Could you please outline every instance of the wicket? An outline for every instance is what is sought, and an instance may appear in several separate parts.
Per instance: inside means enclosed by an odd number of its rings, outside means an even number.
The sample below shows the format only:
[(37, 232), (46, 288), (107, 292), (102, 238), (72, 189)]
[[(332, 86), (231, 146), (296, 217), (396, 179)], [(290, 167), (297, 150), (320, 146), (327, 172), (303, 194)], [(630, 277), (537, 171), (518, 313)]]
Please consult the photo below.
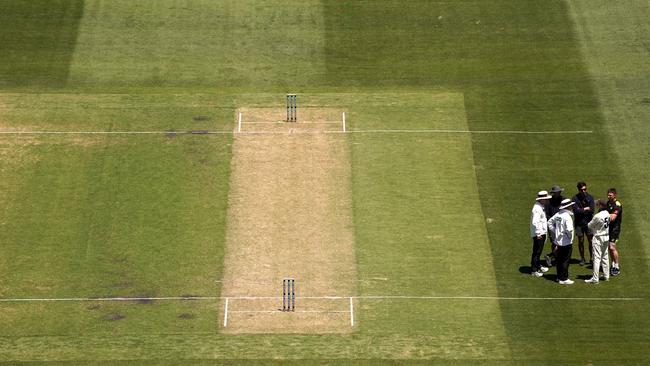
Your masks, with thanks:
[(287, 122), (297, 122), (297, 95), (295, 94), (287, 94), (286, 98), (287, 102)]
[(295, 279), (291, 278), (284, 278), (283, 281), (283, 304), (282, 311), (295, 311)]

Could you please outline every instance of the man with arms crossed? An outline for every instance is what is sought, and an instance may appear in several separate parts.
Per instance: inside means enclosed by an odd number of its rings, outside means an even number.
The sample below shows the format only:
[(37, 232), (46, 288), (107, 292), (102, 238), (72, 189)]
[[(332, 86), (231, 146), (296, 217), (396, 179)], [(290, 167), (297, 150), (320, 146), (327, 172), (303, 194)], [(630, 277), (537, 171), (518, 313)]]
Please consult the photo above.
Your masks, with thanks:
[(540, 264), (540, 259), (546, 239), (548, 226), (545, 210), (545, 206), (551, 197), (546, 191), (540, 191), (537, 196), (536, 201), (532, 209), (531, 214), (530, 232), (533, 242), (531, 261), (531, 274), (536, 277), (541, 277), (549, 269)]
[(621, 203), (617, 199), (617, 193), (615, 188), (609, 188), (607, 194), (608, 199), (607, 204), (607, 210), (610, 214), (609, 237), (609, 248), (611, 255), (612, 262), (611, 275), (617, 277), (620, 273), (619, 254), (617, 249), (617, 245), (621, 229), (621, 225), (623, 213), (623, 208)]
[(569, 274), (568, 269), (572, 251), (572, 244), (574, 233), (574, 228), (573, 213), (569, 209), (574, 203), (569, 199), (564, 199), (561, 203), (559, 212), (549, 219), (549, 228), (557, 246), (556, 255), (557, 281), (562, 285), (570, 285), (575, 282), (568, 278)]
[[(553, 217), (555, 214), (559, 212), (562, 201), (565, 199), (562, 195), (564, 189), (557, 185), (553, 185), (550, 192), (552, 196), (546, 206), (546, 217), (549, 218)], [(556, 244), (555, 239), (552, 234), (550, 237), (551, 245), (551, 252), (545, 255), (545, 259), (548, 266), (549, 267), (553, 266), (556, 258), (556, 254), (557, 242)]]
[(589, 231), (587, 226), (594, 214), (595, 206), (594, 199), (587, 191), (587, 185), (583, 180), (577, 183), (578, 194), (574, 195), (572, 199), (574, 203), (574, 213), (576, 234), (578, 238), (578, 245), (580, 257), (580, 266), (584, 266), (586, 261), (585, 256), (584, 240), (586, 236), (589, 245), (588, 249), (590, 253), (590, 258), (593, 259), (592, 244), (592, 235)]
[(599, 284), (599, 274), (601, 263), (604, 274), (604, 281), (608, 281), (610, 273), (609, 268), (609, 255), (608, 251), (609, 239), (610, 214), (607, 210), (607, 201), (601, 199), (597, 202), (600, 211), (592, 219), (587, 225), (593, 234), (593, 239), (592, 243), (593, 249), (592, 253), (593, 267), (593, 274), (591, 278), (585, 280), (586, 283)]

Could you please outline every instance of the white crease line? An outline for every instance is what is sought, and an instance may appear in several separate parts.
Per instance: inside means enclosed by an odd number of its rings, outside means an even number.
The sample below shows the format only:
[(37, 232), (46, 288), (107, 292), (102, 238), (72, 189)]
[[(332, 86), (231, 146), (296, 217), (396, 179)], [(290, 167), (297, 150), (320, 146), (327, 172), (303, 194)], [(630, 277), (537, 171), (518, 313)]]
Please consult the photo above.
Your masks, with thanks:
[[(296, 299), (312, 299), (335, 300), (355, 299), (366, 300), (490, 300), (494, 301), (505, 300), (540, 301), (564, 301), (568, 300), (575, 301), (641, 301), (647, 299), (639, 297), (509, 297), (487, 296), (408, 296), (306, 296), (296, 297)], [(191, 297), (131, 297), (87, 298), (0, 298), (0, 303), (21, 302), (76, 302), (111, 301), (180, 301), (203, 300), (262, 300), (281, 299), (282, 296), (193, 296)]]
[(228, 321), (228, 303), (229, 299), (227, 298), (225, 299), (224, 316), (224, 320), (223, 324), (224, 328), (227, 327)]
[(298, 122), (276, 121), (245, 121), (241, 123), (244, 124), (272, 124), (295, 125), (304, 125), (325, 124), (340, 124), (340, 121), (306, 121)]
[(348, 311), (347, 310), (343, 311), (327, 310), (301, 310), (303, 311), (297, 310), (293, 311), (271, 310), (231, 310), (230, 313), (348, 313)]
[(177, 301), (188, 300), (186, 301), (195, 300), (217, 300), (222, 299), (222, 297), (196, 296), (190, 297), (115, 297), (93, 298), (0, 298), (0, 302), (91, 302), (96, 301), (100, 302), (107, 301), (127, 301)]
[(195, 130), (189, 130), (187, 131), (0, 131), (0, 135), (172, 135), (195, 134), (233, 134), (233, 131), (217, 131)]
[(360, 299), (366, 299), (370, 300), (374, 299), (379, 300), (403, 299), (408, 300), (526, 300), (524, 301), (533, 300), (566, 300), (589, 301), (636, 301), (645, 300), (645, 298), (633, 297), (635, 298), (614, 298), (584, 297), (509, 297), (487, 296), (359, 296), (353, 298)]
[[(189, 131), (0, 131), (0, 135), (184, 135), (188, 134), (203, 135), (228, 135), (236, 133), (242, 135), (280, 135), (291, 134), (287, 131), (252, 131), (244, 132), (222, 131), (191, 130)], [(499, 130), (437, 130), (433, 129), (429, 130), (354, 130), (347, 129), (346, 131), (337, 130), (321, 131), (299, 131), (294, 130), (292, 134), (339, 134), (352, 133), (375, 134), (388, 134), (392, 133), (397, 134), (496, 134), (505, 135), (512, 134), (523, 135), (528, 134), (532, 135), (571, 134), (593, 134), (592, 130), (560, 131), (535, 131)]]
[(512, 130), (456, 130), (434, 129), (427, 129), (405, 130), (391, 129), (369, 130), (348, 130), (345, 132), (356, 133), (424, 133), (422, 134), (430, 133), (434, 134), (438, 133), (443, 134), (590, 134), (594, 132), (590, 130), (559, 131), (534, 131)]

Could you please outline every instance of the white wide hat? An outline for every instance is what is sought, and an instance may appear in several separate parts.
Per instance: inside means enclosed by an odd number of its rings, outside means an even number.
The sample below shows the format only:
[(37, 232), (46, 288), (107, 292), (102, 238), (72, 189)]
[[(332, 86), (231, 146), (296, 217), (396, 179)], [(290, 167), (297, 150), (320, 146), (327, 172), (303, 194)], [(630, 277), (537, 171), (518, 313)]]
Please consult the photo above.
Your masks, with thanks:
[(567, 198), (567, 199), (562, 200), (561, 204), (560, 209), (564, 209), (569, 207), (575, 204), (574, 203), (574, 202)]
[(547, 193), (549, 192), (542, 190), (544, 191), (539, 191), (537, 196), (536, 201), (539, 201), (545, 199), (549, 199), (552, 197)]

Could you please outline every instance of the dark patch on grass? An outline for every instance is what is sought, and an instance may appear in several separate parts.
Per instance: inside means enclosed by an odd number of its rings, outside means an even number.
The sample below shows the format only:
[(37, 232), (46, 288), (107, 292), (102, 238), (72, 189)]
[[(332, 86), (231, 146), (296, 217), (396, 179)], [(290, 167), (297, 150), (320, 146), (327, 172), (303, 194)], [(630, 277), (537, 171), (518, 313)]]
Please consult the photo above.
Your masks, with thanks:
[(188, 294), (184, 294), (180, 296), (185, 300), (195, 300), (201, 296), (198, 295)]
[(640, 102), (641, 104), (650, 105), (650, 98), (643, 98)]
[(194, 130), (189, 132), (192, 134), (195, 135), (202, 135), (209, 134), (209, 131), (205, 130)]
[(84, 10), (84, 0), (62, 0), (58, 1), (44, 0), (31, 0), (29, 1), (3, 1), (0, 7), (0, 47), (2, 54), (0, 61), (0, 86), (64, 86), (68, 80), (69, 69), (76, 44), (79, 26)]
[(101, 305), (99, 304), (94, 304), (87, 306), (86, 310), (97, 310), (101, 308)]
[(179, 315), (178, 318), (183, 319), (194, 319), (196, 316), (194, 314), (188, 313), (183, 313)]
[(210, 121), (211, 119), (211, 117), (202, 115), (198, 115), (200, 116), (195, 116), (194, 115), (193, 120), (197, 122)]
[(127, 317), (119, 313), (112, 313), (105, 316), (104, 319), (108, 321), (118, 321), (123, 319)]
[(177, 132), (173, 130), (169, 130), (165, 131), (165, 136), (169, 138), (175, 138), (177, 136)]

